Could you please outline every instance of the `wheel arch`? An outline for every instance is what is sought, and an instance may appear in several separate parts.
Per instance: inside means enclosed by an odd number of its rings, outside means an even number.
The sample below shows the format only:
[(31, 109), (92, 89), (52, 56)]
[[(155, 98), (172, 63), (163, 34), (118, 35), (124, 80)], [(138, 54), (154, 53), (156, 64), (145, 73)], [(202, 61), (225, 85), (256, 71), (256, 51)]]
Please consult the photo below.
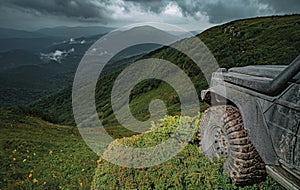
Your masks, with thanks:
[(279, 165), (278, 158), (275, 152), (269, 132), (263, 116), (263, 113), (260, 106), (257, 102), (255, 98), (245, 93), (236, 90), (231, 88), (222, 86), (222, 87), (215, 86), (207, 90), (201, 92), (201, 99), (212, 106), (217, 105), (231, 105), (236, 106), (239, 110), (242, 116), (244, 128), (248, 131), (249, 136), (252, 143), (265, 163), (266, 164), (275, 165)]

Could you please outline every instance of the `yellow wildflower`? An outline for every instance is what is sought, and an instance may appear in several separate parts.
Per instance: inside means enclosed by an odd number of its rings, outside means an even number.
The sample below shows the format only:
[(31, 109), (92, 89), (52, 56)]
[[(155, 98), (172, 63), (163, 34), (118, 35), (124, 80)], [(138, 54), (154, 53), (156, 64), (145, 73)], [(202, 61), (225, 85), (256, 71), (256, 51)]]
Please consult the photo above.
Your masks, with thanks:
[(15, 149), (11, 152), (14, 154), (18, 151)]
[(82, 172), (86, 171), (84, 170), (86, 169), (82, 169)]
[(24, 163), (28, 160), (26, 159), (24, 159), (23, 162)]
[(48, 182), (44, 182), (43, 185), (46, 185), (47, 183)]
[(82, 181), (81, 183), (80, 181), (80, 187), (84, 186), (83, 185)]
[(13, 161), (16, 161), (16, 158), (13, 158)]
[(38, 183), (38, 181), (35, 177), (33, 180), (33, 183)]
[(31, 172), (28, 177), (31, 178), (32, 178), (33, 174)]
[(54, 172), (53, 174), (52, 172), (52, 177), (55, 178), (57, 177)]
[(53, 151), (51, 149), (49, 152), (50, 157), (51, 156), (53, 155)]

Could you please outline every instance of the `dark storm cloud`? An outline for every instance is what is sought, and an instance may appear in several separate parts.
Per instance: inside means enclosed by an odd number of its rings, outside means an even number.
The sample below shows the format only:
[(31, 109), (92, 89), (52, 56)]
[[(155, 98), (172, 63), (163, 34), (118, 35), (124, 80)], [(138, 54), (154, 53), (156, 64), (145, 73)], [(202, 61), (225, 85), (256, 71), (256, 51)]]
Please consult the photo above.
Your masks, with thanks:
[(258, 3), (257, 1), (249, 0), (232, 0), (230, 1), (219, 1), (215, 3), (211, 3), (205, 4), (202, 8), (203, 13), (209, 16), (209, 21), (212, 23), (220, 23), (226, 21), (237, 19), (241, 18), (258, 16), (263, 15), (269, 14), (273, 11), (271, 7), (265, 4)]
[[(169, 22), (175, 24), (180, 24), (192, 21), (199, 22), (204, 22), (208, 24), (216, 24), (237, 19), (251, 17), (268, 15), (281, 14), (300, 13), (300, 0), (0, 0), (0, 27), (6, 27), (21, 28), (30, 27), (35, 28), (47, 26), (64, 25), (76, 25), (103, 24), (120, 26), (134, 22), (150, 21), (154, 18), (163, 22)], [(172, 14), (165, 14), (167, 6), (170, 10)], [(174, 6), (178, 6), (175, 11)], [(176, 17), (174, 14), (180, 14)]]
[(124, 0), (126, 1), (133, 2), (139, 5), (146, 10), (149, 10), (158, 13), (163, 10), (166, 5), (171, 2), (176, 2), (180, 8), (184, 16), (188, 16), (197, 17), (200, 13), (206, 15), (211, 23), (219, 23), (230, 20), (249, 17), (274, 14), (295, 13), (300, 13), (300, 0), (236, 0), (184, 0), (156, 0), (152, 1), (146, 0)]
[(299, 13), (300, 11), (300, 1), (298, 0), (262, 0), (262, 2), (266, 3), (272, 6), (276, 12), (291, 13)]
[(218, 1), (215, 3), (208, 3), (203, 7), (202, 11), (208, 15), (211, 23), (218, 23), (230, 20), (242, 18), (260, 16), (264, 15), (279, 14), (283, 14), (300, 13), (300, 0), (262, 0), (258, 1), (254, 0), (231, 0), (229, 1)]
[(137, 0), (124, 0), (124, 2), (131, 2), (135, 5), (139, 6), (146, 11), (150, 11), (158, 14), (162, 12), (166, 6), (170, 1), (168, 0)]
[(79, 20), (83, 20), (90, 21), (97, 20), (97, 22), (102, 21), (104, 24), (109, 18), (110, 13), (106, 8), (105, 10), (105, 5), (109, 3), (109, 1), (101, 1), (102, 5), (96, 1), (88, 0), (44, 0), (46, 1), (40, 0), (3, 0), (0, 4), (1, 6), (5, 6), (18, 9), (22, 11), (29, 12), (33, 14), (39, 15), (43, 15), (62, 16), (69, 18), (74, 18)]
[[(137, 6), (148, 12), (156, 13), (157, 14), (161, 13), (170, 2), (177, 3), (181, 10), (184, 16), (188, 16), (197, 17), (200, 13), (208, 16), (211, 23), (218, 23), (229, 20), (234, 19), (262, 15), (266, 14), (295, 13), (300, 11), (300, 0), (221, 0), (123, 0), (124, 2), (123, 8), (130, 13), (131, 6)], [(21, 9), (24, 11), (30, 11), (33, 13), (68, 17), (83, 20), (95, 20), (104, 22), (111, 19), (110, 16), (113, 10), (108, 10), (106, 6), (117, 2), (113, 0), (34, 0), (1, 0), (0, 5), (13, 7)]]

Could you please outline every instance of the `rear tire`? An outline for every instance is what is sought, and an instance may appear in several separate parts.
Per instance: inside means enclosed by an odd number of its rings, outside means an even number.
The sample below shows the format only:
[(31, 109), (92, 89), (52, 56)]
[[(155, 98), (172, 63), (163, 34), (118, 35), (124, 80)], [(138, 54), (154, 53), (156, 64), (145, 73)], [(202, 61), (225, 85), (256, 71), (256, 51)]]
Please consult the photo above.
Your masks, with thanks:
[(239, 111), (236, 107), (229, 105), (224, 105), (220, 106), (214, 106), (205, 111), (205, 112), (201, 119), (199, 136), (200, 144), (206, 156), (212, 160), (220, 157), (227, 158), (223, 166), (224, 173), (228, 175), (235, 184), (240, 185), (247, 185), (263, 180), (266, 174), (265, 165), (261, 158), (249, 139), (247, 130), (244, 129), (241, 115)]

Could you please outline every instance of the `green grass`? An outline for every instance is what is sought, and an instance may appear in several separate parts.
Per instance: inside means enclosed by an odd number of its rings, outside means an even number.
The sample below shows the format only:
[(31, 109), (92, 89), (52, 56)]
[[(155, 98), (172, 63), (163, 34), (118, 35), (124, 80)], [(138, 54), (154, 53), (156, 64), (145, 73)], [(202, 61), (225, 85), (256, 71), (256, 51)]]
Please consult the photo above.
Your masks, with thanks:
[(288, 64), (300, 54), (300, 15), (277, 16), (258, 18), (240, 20), (227, 23), (223, 25), (211, 28), (204, 32), (198, 36), (210, 49), (222, 67), (229, 68), (237, 66), (254, 65), (276, 65), (281, 64), (285, 65)]
[[(28, 116), (22, 113), (18, 110), (8, 110), (0, 109), (0, 142), (1, 146), (0, 153), (0, 189), (88, 189), (92, 188), (97, 189), (203, 189), (282, 189), (282, 187), (269, 177), (263, 182), (256, 185), (239, 188), (231, 184), (228, 177), (222, 175), (222, 160), (212, 163), (207, 159), (199, 148), (195, 137), (177, 156), (162, 164), (148, 168), (141, 168), (137, 169), (125, 168), (114, 165), (102, 159), (98, 160), (98, 156), (89, 149), (80, 136), (76, 128), (48, 123), (36, 117)], [(129, 146), (141, 147), (152, 146), (165, 141), (176, 128), (178, 123), (179, 117), (173, 116), (165, 117), (164, 122), (155, 124), (151, 127), (151, 132), (140, 135), (118, 139), (116, 141)], [(110, 127), (110, 133), (128, 133), (125, 131), (119, 131), (120, 127)], [(198, 125), (196, 120), (188, 118), (184, 120), (190, 122), (194, 122), (194, 127)], [(114, 146), (114, 141), (110, 146)], [(122, 156), (127, 157), (126, 153)]]
[(56, 125), (46, 122), (38, 118), (30, 117), (14, 111), (9, 111), (0, 109), (0, 145), (1, 143), (0, 155), (1, 159), (0, 164), (0, 189), (89, 189), (94, 172), (97, 155), (91, 151), (83, 141), (76, 128), (72, 127)]
[[(96, 169), (94, 179), (92, 185), (92, 189), (229, 189), (251, 190), (262, 189), (283, 189), (279, 184), (269, 177), (264, 181), (259, 184), (243, 187), (237, 187), (231, 183), (228, 177), (222, 174), (222, 168), (223, 160), (217, 160), (216, 162), (212, 163), (205, 157), (201, 149), (199, 149), (198, 143), (195, 138), (185, 147), (186, 148), (175, 157), (162, 164), (147, 168), (140, 168), (136, 169), (130, 168), (126, 168), (112, 164), (101, 158), (98, 161), (98, 168)], [(169, 116), (164, 119), (164, 121), (153, 126), (152, 131), (141, 135), (119, 139), (112, 143), (109, 148), (117, 149), (115, 142), (121, 143), (128, 146), (132, 146), (138, 148), (143, 148), (156, 145), (164, 141), (169, 138), (171, 133), (175, 130), (178, 125), (179, 117), (173, 117)], [(128, 155), (124, 152), (117, 157), (122, 159), (129, 159)], [(186, 118), (185, 121), (190, 122), (194, 122), (194, 126), (198, 126), (194, 119)], [(104, 155), (108, 153), (105, 151)]]

